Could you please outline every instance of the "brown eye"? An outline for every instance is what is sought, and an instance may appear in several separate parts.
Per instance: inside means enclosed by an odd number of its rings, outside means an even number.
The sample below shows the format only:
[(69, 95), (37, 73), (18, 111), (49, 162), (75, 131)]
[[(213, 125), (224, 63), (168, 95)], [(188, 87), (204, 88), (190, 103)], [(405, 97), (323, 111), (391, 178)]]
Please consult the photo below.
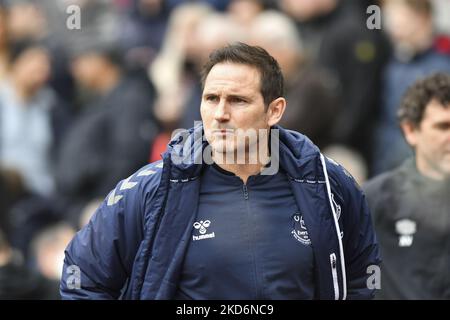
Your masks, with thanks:
[(231, 101), (233, 103), (239, 103), (237, 104), (241, 103), (243, 103), (247, 102), (243, 99), (236, 97), (234, 98), (232, 98)]
[(216, 102), (218, 101), (218, 97), (213, 95), (210, 95), (206, 97), (206, 100), (210, 102)]

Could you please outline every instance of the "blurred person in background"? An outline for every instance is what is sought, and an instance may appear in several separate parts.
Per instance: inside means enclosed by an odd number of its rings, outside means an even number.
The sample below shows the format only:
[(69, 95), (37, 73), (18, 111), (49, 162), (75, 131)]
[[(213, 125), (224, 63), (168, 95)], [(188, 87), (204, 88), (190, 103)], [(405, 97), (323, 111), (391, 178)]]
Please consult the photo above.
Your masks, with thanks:
[(378, 174), (391, 169), (399, 165), (407, 158), (412, 155), (410, 148), (404, 140), (397, 124), (396, 115), (397, 106), (400, 104), (402, 96), (408, 87), (419, 78), (438, 71), (450, 72), (450, 55), (438, 51), (435, 45), (436, 36), (433, 20), (433, 8), (430, 0), (395, 0), (395, 1), (382, 1), (382, 10), (384, 19), (385, 29), (390, 37), (393, 47), (393, 54), (384, 70), (383, 77), (382, 102), (375, 134), (373, 160), (374, 173)]
[(383, 257), (381, 289), (378, 293), (378, 299), (450, 299), (450, 280), (449, 276), (450, 264), (450, 142), (450, 74), (438, 73), (419, 80), (408, 89), (401, 103), (398, 114), (401, 128), (406, 140), (413, 150), (414, 156), (407, 160), (400, 166), (369, 181), (364, 187), (373, 216), (374, 223), (380, 244), (381, 253)]
[(7, 203), (4, 214), (8, 222), (8, 241), (27, 258), (29, 241), (39, 226), (39, 221), (43, 219), (55, 209), (52, 199), (55, 189), (55, 173), (58, 153), (62, 142), (72, 119), (65, 106), (54, 91), (47, 84), (51, 68), (48, 50), (40, 43), (25, 41), (11, 44), (9, 52), (10, 58), (10, 64), (7, 77), (0, 83), (0, 170), (8, 182), (4, 186), (9, 190), (1, 196), (8, 196)]
[(285, 79), (286, 98), (288, 102), (284, 117), (279, 123), (286, 128), (298, 131), (306, 135), (316, 144), (320, 147), (324, 147), (334, 140), (330, 135), (330, 127), (332, 127), (335, 114), (339, 112), (339, 90), (337, 80), (328, 72), (324, 69), (311, 63), (305, 53), (301, 40), (294, 23), (285, 15), (277, 11), (269, 10), (261, 13), (254, 19), (250, 31), (250, 42), (266, 49), (279, 63)]
[(193, 126), (195, 121), (201, 121), (200, 111), (198, 107), (200, 105), (202, 97), (201, 76), (201, 72), (202, 68), (209, 58), (209, 53), (227, 44), (239, 41), (243, 41), (248, 39), (248, 30), (244, 28), (239, 24), (228, 14), (216, 14), (212, 13), (205, 18), (195, 27), (194, 33), (195, 47), (192, 48), (190, 60), (194, 65), (195, 74), (195, 82), (190, 96), (183, 107), (182, 117), (180, 124), (180, 128), (189, 128)]
[(13, 249), (8, 242), (0, 226), (0, 300), (11, 299), (56, 299), (52, 291), (51, 284), (44, 278), (38, 274), (30, 271), (15, 259), (15, 254)]
[(210, 6), (199, 3), (189, 3), (178, 6), (173, 12), (170, 19), (168, 28), (162, 49), (160, 53), (149, 67), (149, 76), (154, 83), (157, 91), (157, 99), (155, 103), (155, 115), (161, 123), (165, 132), (170, 132), (179, 127), (182, 116), (184, 106), (190, 98), (195, 82), (198, 77), (198, 72), (193, 61), (197, 54), (195, 33), (200, 22), (213, 12)]
[(36, 41), (44, 39), (48, 35), (49, 30), (44, 12), (41, 9), (34, 1), (28, 0), (20, 0), (16, 1), (7, 1), (8, 15), (8, 29), (9, 37), (16, 42), (25, 39), (32, 39)]
[(381, 71), (387, 60), (389, 49), (388, 43), (380, 30), (368, 30), (366, 23), (368, 16), (365, 12), (369, 1), (327, 0), (280, 0), (279, 5), (281, 10), (286, 13), (296, 21), (299, 30), (306, 55), (319, 66), (326, 69), (337, 79), (340, 92), (340, 111), (335, 114), (333, 127), (328, 129), (335, 142), (351, 148), (362, 154), (366, 162), (370, 165), (372, 146), (369, 142), (372, 138), (374, 120), (378, 112), (381, 83)]
[(86, 226), (89, 222), (95, 212), (104, 200), (102, 198), (98, 198), (90, 201), (84, 208), (79, 218), (78, 225), (78, 230), (79, 230)]
[(249, 28), (256, 16), (266, 9), (264, 0), (231, 0), (228, 6), (227, 11), (231, 18), (241, 25), (241, 26)]
[(30, 192), (38, 195), (49, 196), (54, 190), (54, 166), (60, 142), (70, 120), (67, 111), (53, 90), (48, 87), (47, 83), (51, 68), (49, 54), (47, 50), (42, 44), (31, 41), (23, 41), (12, 45), (10, 51), (10, 65), (7, 77), (0, 84), (0, 167), (16, 170), (19, 174), (26, 188)]
[(166, 150), (167, 143), (170, 139), (172, 131), (178, 128), (189, 128), (193, 126), (195, 121), (202, 120), (198, 108), (201, 99), (200, 70), (207, 59), (209, 52), (228, 43), (239, 40), (245, 40), (247, 32), (234, 20), (228, 14), (215, 12), (208, 6), (200, 3), (196, 4), (190, 3), (177, 7), (173, 12), (164, 46), (160, 54), (149, 69), (150, 76), (158, 90), (158, 98), (155, 107), (155, 114), (163, 125), (164, 129), (152, 150), (151, 161), (161, 160), (161, 153)]
[(328, 145), (323, 151), (326, 156), (334, 160), (342, 165), (354, 178), (356, 182), (360, 185), (366, 182), (369, 175), (368, 168), (366, 163), (363, 157), (357, 152), (345, 146), (341, 145)]
[[(72, 102), (75, 101), (73, 80), (69, 73), (67, 61), (68, 49), (68, 44), (73, 38), (74, 34), (80, 34), (73, 30), (69, 33), (66, 24), (67, 17), (66, 8), (70, 5), (62, 2), (66, 0), (51, 0), (51, 11), (47, 10), (48, 1), (15, 0), (13, 1), (7, 1), (8, 19), (8, 35), (10, 41), (17, 42), (28, 40), (38, 41), (45, 44), (51, 59), (51, 71), (48, 83), (56, 92), (72, 111), (74, 106)], [(59, 15), (55, 17), (52, 10), (56, 10)], [(88, 18), (84, 14), (83, 18)], [(58, 18), (56, 22), (54, 18)]]
[(279, 8), (291, 17), (296, 23), (305, 45), (308, 55), (312, 57), (318, 57), (320, 51), (321, 43), (327, 31), (331, 26), (333, 19), (337, 19), (336, 12), (338, 9), (342, 11), (342, 4), (340, 0), (279, 0)]
[(14, 170), (9, 170), (1, 168), (0, 173), (0, 226), (3, 232), (8, 241), (12, 236), (12, 227), (10, 219), (10, 210), (18, 201), (24, 197), (25, 193), (25, 187), (23, 186), (23, 182), (19, 174)]
[(31, 258), (34, 265), (34, 269), (47, 280), (47, 287), (53, 299), (59, 299), (59, 284), (61, 275), (61, 271), (64, 263), (64, 250), (77, 231), (73, 227), (66, 223), (62, 222), (54, 223), (54, 222), (40, 229), (33, 238), (31, 242)]
[[(55, 41), (62, 44), (70, 52), (87, 45), (94, 40), (100, 40), (106, 42), (116, 42), (122, 26), (119, 22), (119, 12), (114, 4), (114, 0), (41, 0), (37, 1), (23, 0), (19, 1), (30, 3), (40, 10), (45, 18), (48, 36), (55, 39)], [(77, 6), (80, 10), (80, 29), (71, 29), (67, 27), (67, 20), (70, 15), (67, 11), (69, 6)]]
[(27, 264), (29, 244), (32, 237), (45, 219), (55, 213), (52, 199), (55, 189), (55, 167), (61, 142), (71, 122), (71, 115), (67, 106), (49, 86), (48, 81), (51, 71), (51, 60), (48, 48), (44, 43), (28, 38), (11, 42), (8, 49), (8, 63), (7, 74), (0, 83), (0, 172), (5, 190), (1, 193), (6, 203), (2, 209), (2, 223), (9, 241), (20, 253)]
[(8, 16), (7, 9), (0, 1), (0, 81), (2, 81), (7, 74), (7, 70), (9, 63), (9, 45), (8, 22)]
[(120, 18), (121, 27), (119, 32), (118, 40), (123, 51), (124, 51), (125, 59), (131, 63), (146, 66), (154, 59), (160, 50), (165, 36), (168, 22), (171, 11), (171, 8), (168, 2), (164, 0), (134, 0), (128, 2), (128, 7), (122, 8)]
[(96, 197), (104, 197), (120, 178), (128, 175), (141, 166), (147, 163), (150, 146), (158, 130), (153, 114), (154, 88), (148, 83), (128, 76), (122, 66), (120, 53), (114, 45), (107, 43), (97, 43), (80, 49), (73, 53), (72, 67), (73, 75), (78, 85), (92, 94), (92, 99), (83, 106), (82, 110), (65, 139), (59, 157), (57, 169), (57, 178), (58, 192), (62, 210), (77, 224), (83, 207)]

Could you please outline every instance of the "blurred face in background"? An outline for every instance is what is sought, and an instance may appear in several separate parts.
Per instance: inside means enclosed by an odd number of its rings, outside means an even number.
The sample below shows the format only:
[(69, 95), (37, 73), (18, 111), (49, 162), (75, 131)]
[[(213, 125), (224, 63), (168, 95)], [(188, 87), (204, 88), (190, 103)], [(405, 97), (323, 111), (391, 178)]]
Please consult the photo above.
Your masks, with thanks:
[(267, 11), (257, 17), (250, 28), (250, 42), (254, 45), (260, 46), (267, 50), (278, 62), (287, 81), (289, 81), (294, 75), (298, 73), (298, 68), (302, 58), (302, 52), (301, 48), (300, 37), (295, 26), (289, 18), (283, 14), (275, 11)]
[(259, 13), (263, 11), (264, 8), (260, 0), (234, 0), (229, 4), (228, 11), (234, 19), (235, 18), (237, 22), (243, 25), (249, 25), (252, 21)]
[(174, 52), (178, 51), (183, 54), (185, 61), (196, 62), (201, 51), (198, 47), (196, 36), (196, 31), (200, 23), (205, 20), (210, 12), (210, 8), (200, 3), (192, 4), (179, 5), (179, 7), (175, 8), (171, 15), (170, 27), (170, 39)]
[(48, 51), (42, 47), (31, 47), (20, 54), (14, 62), (12, 66), (12, 70), (14, 77), (18, 80), (30, 90), (37, 90), (45, 85), (50, 76), (51, 67), (49, 55)]
[(335, 8), (339, 1), (340, 0), (280, 0), (280, 4), (283, 11), (287, 13), (296, 19), (300, 21), (306, 21), (315, 17), (320, 16), (327, 13), (331, 11)]
[(301, 57), (298, 51), (289, 43), (281, 41), (277, 41), (277, 37), (265, 37), (260, 33), (258, 37), (252, 38), (251, 43), (254, 45), (260, 46), (267, 50), (269, 54), (275, 58), (278, 62), (285, 78), (288, 82), (291, 78), (291, 76), (295, 75), (298, 71), (298, 66), (301, 60)]
[(431, 45), (433, 38), (433, 28), (431, 15), (424, 11), (415, 10), (402, 0), (391, 0), (383, 2), (383, 13), (385, 28), (395, 47), (398, 48), (416, 52), (426, 49)]
[(450, 179), (450, 104), (445, 107), (436, 100), (432, 100), (426, 107), (423, 118), (418, 128), (409, 123), (402, 123), (402, 128), (408, 142), (415, 150), (417, 167), (420, 172), (426, 176), (437, 180)]
[(48, 28), (45, 15), (38, 5), (33, 3), (21, 2), (16, 3), (12, 0), (12, 4), (9, 10), (8, 26), (11, 39), (16, 40), (28, 38), (37, 39), (44, 37), (48, 33)]
[(67, 246), (75, 234), (75, 230), (71, 227), (67, 226), (63, 226), (51, 231), (47, 231), (47, 234), (42, 234), (33, 240), (34, 252), (38, 269), (42, 275), (51, 280), (59, 280), (60, 278), (64, 263), (64, 251)]
[(105, 58), (101, 55), (93, 52), (94, 53), (88, 53), (82, 54), (74, 59), (71, 66), (72, 73), (75, 79), (79, 85), (83, 87), (88, 89), (95, 90), (98, 86), (99, 78), (103, 75), (108, 63)]
[(229, 43), (231, 43), (244, 40), (246, 35), (246, 30), (239, 25), (235, 20), (226, 15), (220, 14), (210, 14), (198, 24), (193, 35), (194, 42), (196, 47), (196, 62), (199, 67), (202, 67), (206, 62), (211, 52)]

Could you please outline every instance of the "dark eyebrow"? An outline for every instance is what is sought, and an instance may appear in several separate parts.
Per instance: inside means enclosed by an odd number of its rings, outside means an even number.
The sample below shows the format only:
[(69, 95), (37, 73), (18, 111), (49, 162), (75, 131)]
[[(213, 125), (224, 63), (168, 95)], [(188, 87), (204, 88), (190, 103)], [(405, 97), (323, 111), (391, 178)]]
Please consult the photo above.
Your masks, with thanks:
[(434, 122), (433, 126), (438, 127), (449, 126), (450, 128), (450, 121), (440, 121), (435, 123)]
[(215, 96), (219, 96), (215, 93), (206, 92), (202, 94), (202, 97)]
[(250, 99), (252, 98), (245, 96), (233, 94), (230, 95), (226, 98), (230, 99), (228, 98), (235, 99), (240, 99), (246, 101), (252, 100)]

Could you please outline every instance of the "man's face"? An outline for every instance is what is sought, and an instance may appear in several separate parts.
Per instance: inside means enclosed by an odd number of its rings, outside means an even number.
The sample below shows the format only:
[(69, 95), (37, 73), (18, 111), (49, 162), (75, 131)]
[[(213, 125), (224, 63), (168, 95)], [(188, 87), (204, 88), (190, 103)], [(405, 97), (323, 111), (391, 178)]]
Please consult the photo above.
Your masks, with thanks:
[(104, 71), (105, 65), (105, 60), (100, 54), (92, 53), (87, 53), (81, 55), (73, 60), (71, 67), (72, 67), (72, 73), (76, 81), (82, 86), (92, 90), (96, 90), (96, 86), (99, 77), (101, 77)]
[(423, 34), (431, 23), (431, 19), (426, 14), (418, 12), (414, 10), (404, 3), (399, 1), (387, 1), (383, 7), (383, 12), (385, 19), (385, 29), (390, 37), (395, 46), (402, 46), (414, 49), (420, 45), (422, 38), (427, 36)]
[(250, 139), (250, 143), (246, 143), (244, 139), (237, 138), (240, 131), (254, 130), (257, 136), (260, 129), (269, 129), (272, 124), (265, 107), (263, 97), (260, 90), (260, 75), (258, 70), (254, 67), (242, 64), (230, 63), (219, 63), (214, 66), (209, 73), (206, 79), (201, 104), (201, 112), (206, 138), (212, 148), (214, 153), (228, 153), (242, 150), (258, 142), (258, 140)]
[(50, 60), (48, 52), (44, 49), (39, 47), (32, 47), (23, 52), (14, 64), (14, 70), (17, 76), (19, 76), (24, 82), (30, 88), (37, 90), (46, 84), (50, 76), (51, 69), (50, 64)]
[(418, 128), (407, 128), (403, 125), (407, 140), (415, 149), (417, 165), (420, 172), (429, 177), (440, 180), (450, 178), (450, 105), (446, 108), (433, 99), (427, 106), (425, 110), (424, 116)]
[(283, 10), (297, 19), (301, 21), (306, 21), (319, 15), (330, 11), (338, 4), (339, 0), (281, 0), (280, 4)]

